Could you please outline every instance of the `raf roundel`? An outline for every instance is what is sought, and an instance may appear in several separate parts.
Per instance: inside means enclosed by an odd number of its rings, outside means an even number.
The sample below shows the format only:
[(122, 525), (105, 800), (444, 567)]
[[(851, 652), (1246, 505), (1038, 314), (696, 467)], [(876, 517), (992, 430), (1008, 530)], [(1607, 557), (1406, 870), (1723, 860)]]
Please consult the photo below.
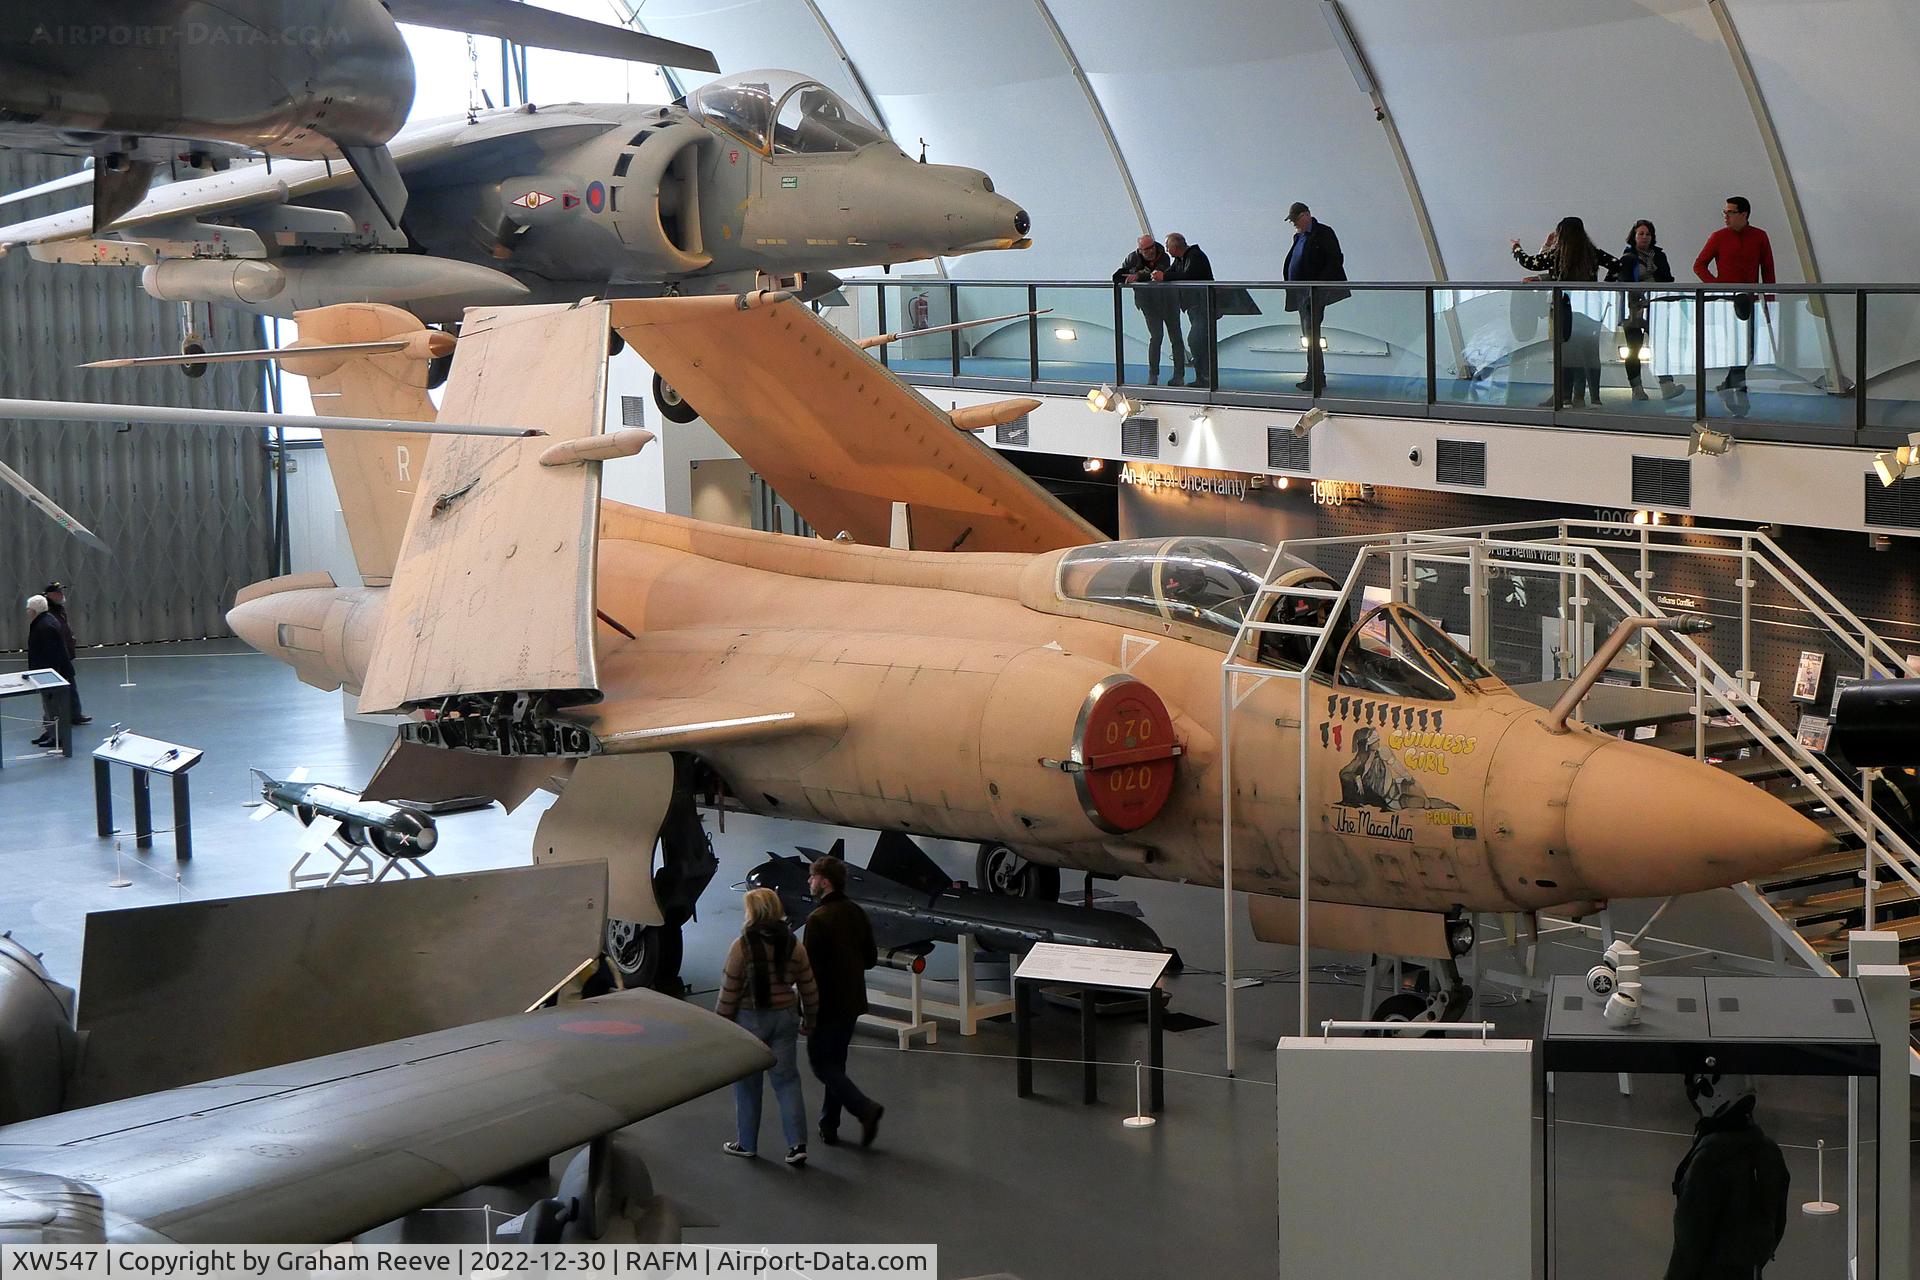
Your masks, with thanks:
[(605, 189), (602, 183), (597, 180), (588, 185), (585, 194), (585, 203), (591, 212), (597, 214), (603, 211), (605, 203)]
[(1137, 830), (1157, 817), (1171, 796), (1180, 751), (1171, 717), (1162, 699), (1150, 686), (1128, 675), (1103, 680), (1091, 690), (1080, 714), (1074, 753), (1082, 769), (1073, 775), (1087, 816), (1100, 828), (1117, 834)]

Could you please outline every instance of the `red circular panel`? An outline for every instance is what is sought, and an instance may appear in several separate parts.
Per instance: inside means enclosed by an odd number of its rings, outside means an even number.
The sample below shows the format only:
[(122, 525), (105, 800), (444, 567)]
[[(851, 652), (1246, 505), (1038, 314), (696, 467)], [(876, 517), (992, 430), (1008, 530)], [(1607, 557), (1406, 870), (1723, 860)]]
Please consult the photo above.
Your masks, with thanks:
[(1133, 678), (1104, 681), (1094, 689), (1083, 715), (1079, 755), (1084, 770), (1076, 776), (1087, 815), (1106, 831), (1133, 832), (1158, 816), (1170, 796), (1176, 773), (1178, 750), (1172, 719), (1160, 697), (1147, 685)]

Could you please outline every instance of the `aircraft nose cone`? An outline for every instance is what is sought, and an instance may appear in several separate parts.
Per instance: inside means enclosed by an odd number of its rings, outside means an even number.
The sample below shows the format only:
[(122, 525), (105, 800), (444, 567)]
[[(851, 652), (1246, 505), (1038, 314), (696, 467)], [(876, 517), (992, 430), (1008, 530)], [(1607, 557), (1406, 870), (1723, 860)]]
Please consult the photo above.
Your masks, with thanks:
[(270, 608), (266, 607), (260, 598), (233, 606), (225, 616), (227, 624), (235, 634), (253, 648), (264, 653), (272, 653), (277, 643), (277, 619)]
[(1823, 830), (1768, 793), (1712, 767), (1664, 750), (1616, 741), (1603, 747), (1580, 765), (1568, 797), (1566, 842), (1584, 883), (1604, 898), (1654, 897), (1735, 885), (1815, 856), (1833, 843)]
[(1029, 233), (1031, 226), (1031, 220), (1029, 214), (1023, 209), (1019, 209), (1015, 212), (1013, 220), (1016, 236), (1024, 237)]

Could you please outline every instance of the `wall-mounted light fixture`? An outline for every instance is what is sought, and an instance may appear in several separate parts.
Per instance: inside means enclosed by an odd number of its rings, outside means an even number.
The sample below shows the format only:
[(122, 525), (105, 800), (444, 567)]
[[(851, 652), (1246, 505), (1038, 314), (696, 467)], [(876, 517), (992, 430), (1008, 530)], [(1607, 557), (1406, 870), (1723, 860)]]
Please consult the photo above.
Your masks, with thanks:
[(1695, 422), (1691, 429), (1687, 453), (1689, 457), (1702, 455), (1712, 457), (1722, 456), (1730, 452), (1737, 441), (1729, 432), (1713, 429), (1703, 422)]
[(1873, 467), (1883, 486), (1890, 487), (1910, 469), (1920, 463), (1920, 432), (1909, 435), (1909, 443), (1894, 450), (1875, 454), (1873, 460)]
[(1083, 470), (1088, 473), (1098, 473), (1104, 469), (1104, 460), (1097, 457), (1088, 457), (1083, 460)]
[(1077, 331), (1071, 327), (1062, 326), (1053, 328), (1053, 335), (1056, 340), (1063, 342), (1072, 342), (1077, 341)]
[(1296, 421), (1291, 429), (1293, 436), (1300, 438), (1306, 437), (1314, 427), (1325, 421), (1329, 417), (1323, 408), (1315, 406), (1302, 414)]

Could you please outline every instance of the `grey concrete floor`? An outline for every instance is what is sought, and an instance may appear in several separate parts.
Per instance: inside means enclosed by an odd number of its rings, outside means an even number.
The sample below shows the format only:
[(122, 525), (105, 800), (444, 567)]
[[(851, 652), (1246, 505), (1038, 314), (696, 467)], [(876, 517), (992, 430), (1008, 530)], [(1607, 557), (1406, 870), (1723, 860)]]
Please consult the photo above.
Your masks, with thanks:
[[(1130, 1131), (1131, 1068), (1103, 1068), (1099, 1106), (1079, 1105), (1077, 1068), (1063, 1061), (1038, 1067), (1039, 1098), (1014, 1097), (1011, 1027), (999, 1022), (966, 1039), (944, 1024), (937, 1047), (897, 1051), (890, 1036), (863, 1036), (854, 1046), (855, 1077), (889, 1108), (876, 1149), (814, 1147), (806, 1171), (724, 1157), (718, 1147), (732, 1133), (732, 1101), (722, 1090), (641, 1125), (657, 1185), (715, 1224), (692, 1233), (694, 1242), (937, 1242), (945, 1276), (1007, 1271), (1028, 1280), (1092, 1276), (1273, 1275), (1281, 1255), (1274, 1198), (1276, 1152), (1273, 1044), (1296, 1026), (1294, 953), (1254, 941), (1242, 924), (1236, 947), (1241, 970), (1270, 980), (1238, 994), (1238, 1075), (1227, 1078), (1223, 1029), (1203, 1026), (1168, 1036), (1168, 1109), (1156, 1128)], [(289, 818), (250, 822), (250, 765), (278, 772), (305, 765), (315, 780), (361, 785), (386, 749), (391, 730), (343, 719), (341, 697), (301, 686), (288, 670), (229, 641), (88, 654), (79, 667), (89, 725), (78, 729), (73, 761), (36, 755), (25, 744), (35, 730), (15, 719), (0, 720), (0, 923), (45, 956), (56, 977), (77, 981), (85, 916), (91, 910), (283, 890), (297, 830)], [(1692, 1118), (1675, 1080), (1639, 1078), (1625, 1097), (1611, 1078), (1563, 1078), (1558, 1093), (1556, 1274), (1569, 1280), (1659, 1273), (1669, 1238), (1671, 1169), (1688, 1147)], [(95, 836), (88, 751), (112, 723), (206, 749), (194, 776), (194, 859), (176, 864), (166, 835), (144, 854)], [(734, 816), (714, 841), (724, 864), (688, 937), (685, 973), (701, 1001), (711, 1001), (724, 949), (740, 925), (739, 895), (728, 888), (768, 852), (830, 844), (832, 830)], [(1120, 885), (1189, 966), (1173, 985), (1175, 1010), (1217, 1023), (1224, 1017), (1219, 897), (1198, 888), (1129, 881)], [(1828, 1198), (1844, 1199), (1845, 1088), (1829, 1082), (1770, 1080), (1763, 1084), (1762, 1121), (1788, 1151), (1795, 1205), (1813, 1198), (1815, 1141), (1828, 1143)], [(435, 868), (461, 871), (523, 864), (544, 797), (509, 815), (496, 811), (444, 818)], [(1361, 1233), (1384, 1215), (1470, 1214), (1490, 1233), (1525, 1230), (1525, 1206), (1481, 1202), (1471, 1176), (1475, 1152), (1461, 1152), (1462, 1180), (1410, 1205), (1356, 1190), (1352, 1219), (1325, 1229)], [(1655, 934), (1764, 957), (1768, 937), (1729, 893), (1677, 903)], [(1774, 1274), (1836, 1280), (1846, 1274), (1844, 1221), (1794, 1216)], [(1350, 956), (1314, 956), (1313, 1017), (1363, 1016)], [(1537, 1036), (1543, 1009), (1488, 986), (1482, 1013), (1511, 1036)], [(1043, 1016), (1036, 1031), (1040, 1054), (1069, 1060), (1079, 1052), (1075, 1017)], [(1101, 1057), (1125, 1065), (1146, 1055), (1142, 1028), (1120, 1021), (1102, 1028)], [(1593, 962), (1596, 944), (1563, 936), (1543, 948), (1543, 968), (1580, 973)], [(969, 850), (937, 845), (929, 850), (958, 877), (973, 877)], [(1497, 943), (1482, 950), (1487, 968), (1516, 968), (1513, 955)], [(1651, 904), (1619, 904), (1616, 916), (1628, 928), (1646, 917)], [(0, 703), (0, 716), (33, 715), (23, 699)], [(1666, 972), (1727, 972), (1696, 960)], [(115, 817), (131, 825), (123, 777)], [(779, 1143), (769, 1105), (762, 1148)], [(169, 824), (165, 799), (156, 795), (156, 822)], [(111, 889), (118, 864), (133, 884)], [(951, 974), (952, 958), (943, 954), (932, 972)]]

